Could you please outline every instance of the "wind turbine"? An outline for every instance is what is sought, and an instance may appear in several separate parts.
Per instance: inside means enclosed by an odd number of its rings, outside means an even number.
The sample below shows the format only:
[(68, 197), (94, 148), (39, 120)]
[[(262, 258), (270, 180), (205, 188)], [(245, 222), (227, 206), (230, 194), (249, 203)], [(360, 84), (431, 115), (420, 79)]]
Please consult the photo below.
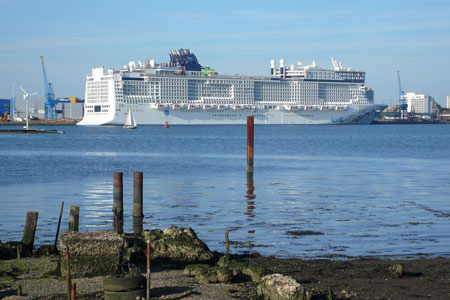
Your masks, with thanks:
[(28, 102), (28, 98), (29, 96), (39, 94), (37, 93), (28, 94), (20, 85), (20, 89), (22, 90), (24, 99), (26, 103), (26, 124), (25, 129), (28, 130), (29, 130), (29, 111), (28, 106), (29, 108)]

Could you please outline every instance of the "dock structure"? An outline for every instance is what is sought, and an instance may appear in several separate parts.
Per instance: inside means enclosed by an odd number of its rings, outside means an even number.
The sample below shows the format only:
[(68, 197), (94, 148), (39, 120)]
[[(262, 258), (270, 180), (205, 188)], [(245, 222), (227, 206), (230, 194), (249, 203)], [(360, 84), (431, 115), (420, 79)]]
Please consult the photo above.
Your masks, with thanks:
[(0, 130), (0, 134), (64, 134), (64, 131), (59, 130), (55, 130), (33, 129), (11, 129), (7, 130)]

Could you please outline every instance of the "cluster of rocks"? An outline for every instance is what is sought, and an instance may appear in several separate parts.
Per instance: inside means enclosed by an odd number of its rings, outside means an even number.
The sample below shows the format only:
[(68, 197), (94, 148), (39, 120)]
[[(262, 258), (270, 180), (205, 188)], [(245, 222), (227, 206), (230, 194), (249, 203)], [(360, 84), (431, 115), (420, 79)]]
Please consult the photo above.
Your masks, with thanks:
[[(60, 256), (52, 256), (52, 263), (42, 261), (53, 269), (43, 272), (47, 275), (59, 276), (64, 278), (68, 269), (67, 261), (70, 261), (70, 270), (72, 278), (79, 278), (123, 274), (123, 266), (128, 263), (140, 264), (146, 261), (147, 245), (150, 241), (152, 264), (160, 262), (167, 264), (181, 264), (185, 265), (184, 274), (193, 277), (201, 284), (241, 282), (254, 282), (257, 286), (258, 295), (266, 299), (284, 300), (297, 299), (310, 299), (311, 295), (307, 293), (303, 287), (293, 279), (279, 274), (269, 274), (269, 270), (248, 263), (237, 258), (231, 259), (227, 256), (222, 256), (218, 259), (210, 250), (197, 236), (192, 228), (180, 228), (173, 226), (164, 230), (146, 230), (139, 234), (119, 234), (109, 231), (74, 232), (69, 231), (62, 234), (60, 240)], [(2, 268), (0, 262), (1, 275), (11, 276), (11, 280), (17, 279), (16, 271), (28, 264), (27, 259), (15, 260), (13, 265), (8, 261)], [(1, 245), (0, 250), (4, 258), (15, 258), (12, 251), (14, 247)], [(38, 268), (49, 269), (44, 266), (36, 266)], [(54, 262), (59, 259), (58, 264)]]
[(67, 248), (69, 253), (71, 273), (72, 277), (89, 277), (119, 274), (123, 272), (122, 267), (127, 263), (137, 264), (146, 262), (147, 242), (150, 242), (151, 248), (151, 261), (156, 262), (161, 261), (165, 262), (176, 263), (210, 262), (214, 256), (207, 246), (197, 236), (191, 228), (180, 228), (173, 226), (163, 231), (157, 229), (144, 231), (140, 234), (128, 234), (130, 233), (119, 234), (109, 231), (73, 232), (67, 232), (63, 233), (60, 239), (60, 246), (62, 253), (60, 268), (61, 275), (65, 276), (67, 268), (67, 264), (64, 255)]
[(297, 282), (293, 278), (279, 274), (268, 274), (269, 270), (259, 266), (249, 266), (248, 263), (235, 260), (229, 260), (227, 256), (222, 256), (216, 265), (196, 264), (186, 266), (184, 270), (184, 275), (195, 277), (198, 282), (202, 284), (240, 282), (250, 280), (257, 283), (257, 294), (265, 299), (278, 300), (308, 300), (312, 298), (312, 293), (308, 292)]
[(124, 260), (134, 263), (144, 263), (146, 259), (147, 242), (150, 241), (151, 247), (151, 257), (152, 261), (172, 264), (201, 262), (205, 263), (213, 261), (214, 256), (205, 243), (199, 239), (193, 229), (189, 228), (180, 228), (173, 226), (162, 231), (158, 229), (150, 230), (145, 230), (140, 234), (122, 234), (125, 241), (125, 247)]
[(268, 270), (258, 266), (250, 266), (247, 262), (235, 260), (234, 259), (230, 260), (227, 256), (221, 256), (216, 265), (202, 264), (192, 264), (185, 267), (184, 272), (185, 275), (194, 277), (198, 282), (203, 284), (212, 283), (226, 283), (240, 281), (248, 281), (259, 282), (263, 276), (267, 274)]
[(4, 243), (0, 242), (0, 260), (4, 260), (15, 259), (17, 258), (46, 256), (57, 253), (57, 249), (53, 246), (49, 245), (44, 245), (36, 249), (32, 249), (24, 246), (22, 242), (16, 241), (11, 241)]

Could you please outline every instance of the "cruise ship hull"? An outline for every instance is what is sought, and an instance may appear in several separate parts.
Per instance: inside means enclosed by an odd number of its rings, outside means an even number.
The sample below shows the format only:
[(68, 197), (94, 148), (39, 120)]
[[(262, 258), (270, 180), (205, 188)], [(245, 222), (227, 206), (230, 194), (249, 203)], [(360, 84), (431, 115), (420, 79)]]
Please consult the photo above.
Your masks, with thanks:
[[(309, 125), (318, 124), (370, 124), (384, 107), (383, 105), (351, 106), (344, 110), (300, 110), (292, 111), (280, 110), (272, 108), (268, 109), (245, 109), (236, 111), (231, 109), (221, 110), (196, 110), (180, 109), (176, 110), (168, 109), (161, 110), (150, 108), (149, 105), (133, 105), (132, 109), (135, 120), (138, 125), (163, 125), (166, 121), (170, 124), (189, 125), (216, 125), (239, 124), (245, 124), (247, 117), (253, 115), (255, 119), (255, 124), (311, 124)], [(126, 115), (118, 113), (117, 114), (102, 118), (85, 118), (77, 125), (123, 125), (126, 119)]]
[(290, 65), (287, 69), (282, 58), (278, 69), (272, 60), (270, 77), (261, 77), (233, 75), (219, 75), (215, 70), (200, 65), (194, 54), (187, 49), (170, 50), (170, 63), (155, 64), (154, 60), (136, 63), (132, 62), (118, 70), (95, 67), (86, 79), (85, 114), (79, 125), (123, 125), (130, 110), (138, 125), (157, 125), (168, 124), (197, 125), (244, 124), (248, 116), (255, 116), (255, 124), (370, 124), (384, 106), (373, 104), (373, 90), (365, 86), (365, 72), (342, 67), (337, 61), (333, 60), (333, 69), (321, 69), (314, 63), (308, 66), (298, 62), (298, 66)]

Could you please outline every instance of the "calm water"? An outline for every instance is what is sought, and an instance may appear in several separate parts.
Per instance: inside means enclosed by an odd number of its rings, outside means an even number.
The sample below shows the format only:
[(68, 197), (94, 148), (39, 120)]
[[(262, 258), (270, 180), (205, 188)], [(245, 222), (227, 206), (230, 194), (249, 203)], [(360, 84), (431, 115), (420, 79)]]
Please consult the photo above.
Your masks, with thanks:
[[(450, 256), (450, 125), (381, 125), (377, 126), (255, 126), (255, 169), (252, 192), (251, 178), (246, 177), (246, 126), (173, 126), (168, 129), (152, 126), (144, 126), (128, 131), (118, 127), (89, 128), (73, 126), (63, 127), (66, 135), (0, 135), (0, 241), (21, 240), (26, 211), (39, 210), (37, 244), (53, 243), (61, 201), (66, 201), (62, 229), (67, 229), (68, 207), (73, 204), (81, 207), (80, 225), (82, 230), (112, 229), (112, 187), (113, 171), (124, 171), (125, 229), (132, 232), (132, 176), (134, 171), (144, 171), (144, 229), (165, 228), (173, 224), (193, 228), (212, 250), (225, 251), (224, 236), (225, 229), (237, 229), (229, 235), (234, 242), (232, 252), (257, 252), (268, 255), (304, 257), (322, 257), (338, 255), (413, 255), (418, 253)], [(306, 231), (313, 231), (315, 235), (301, 235)]]

